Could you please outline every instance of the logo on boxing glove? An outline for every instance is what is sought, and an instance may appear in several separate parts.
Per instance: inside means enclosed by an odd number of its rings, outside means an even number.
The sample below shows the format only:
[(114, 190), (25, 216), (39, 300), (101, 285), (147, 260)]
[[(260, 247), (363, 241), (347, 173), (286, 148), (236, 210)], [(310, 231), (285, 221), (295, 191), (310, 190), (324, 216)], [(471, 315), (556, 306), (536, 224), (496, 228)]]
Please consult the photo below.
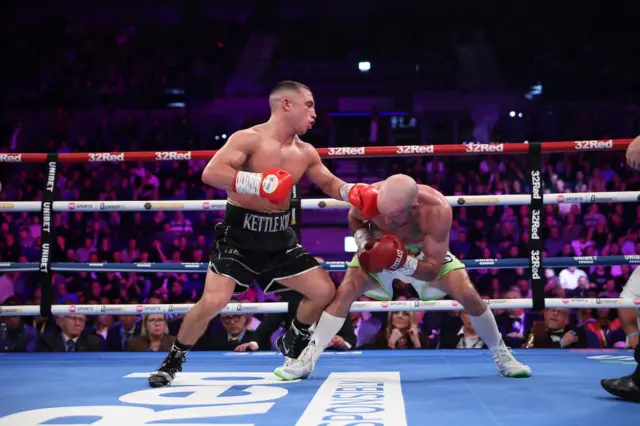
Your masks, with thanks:
[(278, 186), (278, 179), (276, 175), (272, 174), (267, 174), (269, 175), (264, 176), (262, 184), (262, 189), (264, 193), (269, 194), (273, 193), (277, 188)]

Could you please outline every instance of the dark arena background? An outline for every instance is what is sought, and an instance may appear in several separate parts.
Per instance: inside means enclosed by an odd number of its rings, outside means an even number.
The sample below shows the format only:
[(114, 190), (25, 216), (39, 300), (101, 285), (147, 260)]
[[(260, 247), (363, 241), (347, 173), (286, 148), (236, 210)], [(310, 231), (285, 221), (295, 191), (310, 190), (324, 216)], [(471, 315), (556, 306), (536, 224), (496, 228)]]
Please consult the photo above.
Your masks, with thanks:
[[(640, 404), (607, 393), (600, 380), (629, 376), (636, 368), (640, 277), (633, 273), (640, 262), (640, 173), (629, 165), (624, 153), (640, 131), (640, 54), (636, 39), (637, 16), (630, 4), (520, 2), (329, 0), (312, 3), (287, 0), (50, 2), (28, 0), (4, 4), (0, 16), (0, 384), (0, 426), (73, 425), (114, 426), (171, 425), (343, 425), (570, 425), (639, 424)], [(227, 193), (201, 181), (206, 164), (235, 132), (269, 120), (269, 92), (281, 80), (297, 80), (312, 89), (317, 117), (312, 129), (301, 138), (316, 148), (326, 168), (348, 183), (373, 183), (402, 172), (444, 194), (453, 211), (448, 250), (464, 264), (471, 281), (492, 312), (505, 344), (533, 372), (528, 378), (501, 377), (488, 346), (480, 339), (462, 304), (448, 296), (434, 301), (398, 278), (384, 301), (361, 296), (308, 379), (283, 381), (273, 373), (285, 360), (274, 342), (291, 327), (291, 309), (302, 297), (293, 291), (267, 294), (254, 282), (210, 322), (170, 387), (150, 389), (147, 379), (171, 349), (185, 315), (201, 298), (211, 250), (217, 244), (214, 226), (223, 220)], [(347, 225), (348, 203), (331, 198), (305, 176), (291, 191), (291, 229), (339, 287), (358, 247)]]

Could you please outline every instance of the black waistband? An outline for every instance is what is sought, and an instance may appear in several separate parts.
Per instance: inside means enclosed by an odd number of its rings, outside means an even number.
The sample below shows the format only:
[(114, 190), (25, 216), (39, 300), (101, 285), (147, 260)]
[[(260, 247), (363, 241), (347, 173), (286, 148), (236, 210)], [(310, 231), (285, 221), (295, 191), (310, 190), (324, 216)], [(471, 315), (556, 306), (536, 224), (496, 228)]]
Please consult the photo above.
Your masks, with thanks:
[(249, 232), (262, 233), (276, 233), (285, 231), (291, 227), (291, 210), (279, 213), (267, 213), (250, 210), (227, 203), (226, 211), (223, 223), (232, 227), (241, 229)]

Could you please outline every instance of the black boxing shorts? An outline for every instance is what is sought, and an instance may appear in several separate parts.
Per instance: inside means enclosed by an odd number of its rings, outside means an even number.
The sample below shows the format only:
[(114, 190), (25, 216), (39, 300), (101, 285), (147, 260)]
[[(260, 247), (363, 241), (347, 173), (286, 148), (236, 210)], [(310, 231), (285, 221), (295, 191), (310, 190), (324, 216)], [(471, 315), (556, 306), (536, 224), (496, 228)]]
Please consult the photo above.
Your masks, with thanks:
[(224, 220), (215, 226), (215, 239), (211, 246), (209, 261), (209, 266), (213, 272), (233, 279), (236, 283), (235, 293), (245, 292), (254, 279), (265, 293), (274, 293), (289, 290), (277, 280), (294, 277), (321, 265), (299, 244), (296, 234), (291, 227), (291, 211), (280, 213), (266, 213), (249, 210), (227, 203)]

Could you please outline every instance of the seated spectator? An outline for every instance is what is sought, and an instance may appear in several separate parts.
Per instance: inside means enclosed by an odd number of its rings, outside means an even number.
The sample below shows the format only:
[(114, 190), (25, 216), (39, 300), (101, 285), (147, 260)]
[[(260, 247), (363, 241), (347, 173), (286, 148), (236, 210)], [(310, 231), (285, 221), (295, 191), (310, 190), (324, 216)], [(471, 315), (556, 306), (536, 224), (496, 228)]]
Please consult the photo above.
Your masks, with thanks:
[[(524, 309), (519, 308), (506, 309), (504, 313), (496, 315), (496, 320), (499, 329), (507, 346), (514, 348), (522, 347), (525, 342), (525, 337), (531, 327), (532, 322), (530, 316), (525, 313)], [(505, 293), (503, 298), (508, 299), (518, 299), (522, 298), (520, 293), (514, 289), (514, 290)]]
[(357, 312), (350, 312), (349, 317), (356, 339), (355, 348), (359, 348), (372, 342), (376, 335), (381, 330), (381, 321), (367, 313)]
[(578, 288), (578, 282), (581, 277), (588, 278), (587, 274), (582, 269), (578, 269), (574, 266), (572, 266), (562, 270), (559, 275), (559, 281), (562, 288), (566, 291), (570, 291), (574, 290)]
[[(38, 334), (35, 328), (24, 324), (21, 316), (4, 316), (0, 325), (0, 352), (35, 352), (38, 341)], [(14, 297), (10, 297), (4, 302), (4, 306), (15, 306), (20, 305), (19, 300)]]
[(596, 310), (596, 321), (587, 324), (585, 327), (586, 347), (591, 348), (624, 348), (626, 341), (626, 335), (622, 327), (621, 321), (617, 317), (616, 312), (608, 308), (600, 308)]
[(486, 349), (487, 345), (480, 339), (472, 325), (466, 312), (461, 312), (461, 318), (463, 323), (462, 327), (458, 333), (458, 341), (455, 348), (460, 349)]
[(581, 348), (585, 347), (584, 329), (572, 330), (568, 327), (569, 313), (569, 309), (557, 309), (553, 308), (544, 310), (544, 321), (535, 321), (527, 339), (526, 348)]
[(86, 322), (86, 315), (67, 315), (58, 317), (58, 323), (60, 331), (47, 332), (40, 336), (37, 350), (40, 352), (98, 352), (103, 350), (104, 339), (97, 335), (83, 332)]
[(257, 339), (257, 334), (247, 329), (248, 316), (240, 314), (225, 314), (220, 317), (224, 329), (216, 331), (212, 334), (205, 334), (196, 344), (195, 349), (200, 350), (230, 351), (234, 351), (238, 345), (250, 342), (255, 342)]
[(117, 322), (111, 327), (109, 329), (107, 333), (106, 343), (107, 351), (125, 351), (127, 346), (126, 345), (128, 340), (141, 334), (141, 330), (142, 328), (141, 323), (137, 322), (137, 317), (134, 315), (120, 315)]
[(415, 312), (391, 312), (388, 314), (387, 327), (381, 330), (376, 336), (373, 343), (369, 348), (374, 349), (424, 349), (428, 348), (428, 341), (418, 329), (418, 324)]
[[(234, 350), (240, 352), (262, 350), (269, 350), (275, 347), (275, 340), (287, 330), (296, 314), (298, 306), (303, 297), (300, 293), (293, 291), (279, 293), (282, 302), (288, 302), (288, 313), (267, 314), (256, 330), (255, 334), (256, 338), (255, 341), (248, 341), (237, 346)], [(353, 348), (356, 343), (356, 338), (352, 324), (346, 320), (342, 327), (337, 334), (340, 338), (333, 341), (328, 347), (338, 350), (344, 350)]]
[(175, 340), (175, 337), (169, 335), (168, 323), (165, 314), (151, 314), (144, 317), (142, 324), (140, 335), (132, 338), (127, 341), (127, 351), (144, 352), (150, 351), (155, 352), (159, 351), (164, 352), (169, 351)]

